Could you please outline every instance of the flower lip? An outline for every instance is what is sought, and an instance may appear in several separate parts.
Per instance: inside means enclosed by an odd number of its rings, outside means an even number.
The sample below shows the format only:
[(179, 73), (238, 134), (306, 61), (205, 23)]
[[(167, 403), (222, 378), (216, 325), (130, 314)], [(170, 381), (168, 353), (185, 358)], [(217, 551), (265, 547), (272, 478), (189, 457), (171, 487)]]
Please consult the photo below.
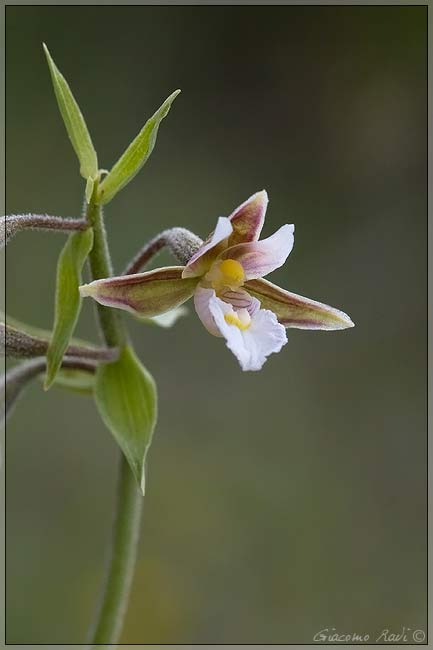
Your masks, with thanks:
[(249, 329), (251, 325), (251, 316), (246, 308), (242, 308), (236, 312), (235, 311), (229, 312), (224, 315), (225, 321), (230, 325), (234, 325), (242, 331)]
[[(209, 297), (209, 310), (220, 333), (226, 340), (226, 345), (236, 357), (244, 371), (253, 371), (260, 370), (269, 355), (280, 350), (287, 342), (285, 327), (278, 323), (276, 316), (271, 311), (259, 309), (251, 316), (238, 311), (235, 315), (231, 305), (224, 302), (213, 293)], [(247, 327), (242, 326), (242, 320), (248, 318), (252, 319)]]

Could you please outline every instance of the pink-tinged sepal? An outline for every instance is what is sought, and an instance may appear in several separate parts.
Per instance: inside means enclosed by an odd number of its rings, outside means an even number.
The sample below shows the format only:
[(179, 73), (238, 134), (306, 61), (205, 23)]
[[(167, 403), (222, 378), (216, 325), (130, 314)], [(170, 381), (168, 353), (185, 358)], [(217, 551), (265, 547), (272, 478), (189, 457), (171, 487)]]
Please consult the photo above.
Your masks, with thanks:
[(244, 287), (260, 301), (262, 308), (270, 310), (275, 313), (280, 323), (286, 327), (313, 330), (341, 330), (355, 326), (348, 315), (341, 311), (325, 304), (287, 291), (263, 279), (256, 279), (247, 282)]
[(294, 241), (294, 225), (285, 224), (271, 236), (263, 240), (239, 244), (231, 247), (224, 251), (221, 255), (221, 259), (232, 259), (238, 261), (242, 266), (247, 280), (260, 278), (272, 272), (284, 264), (293, 247)]
[(199, 277), (205, 274), (209, 269), (213, 262), (217, 257), (227, 246), (228, 240), (233, 231), (232, 225), (227, 217), (220, 217), (214, 232), (208, 238), (195, 254), (193, 255), (184, 268), (182, 277), (185, 278)]
[(253, 195), (239, 206), (229, 217), (233, 230), (228, 243), (229, 246), (258, 240), (263, 226), (268, 202), (267, 191), (263, 190)]
[(85, 297), (89, 296), (95, 299), (100, 304), (125, 310), (144, 317), (154, 317), (177, 307), (190, 298), (193, 294), (198, 282), (197, 278), (183, 279), (182, 274), (184, 267), (173, 266), (158, 269), (143, 273), (122, 276), (94, 281), (80, 287), (80, 294)]

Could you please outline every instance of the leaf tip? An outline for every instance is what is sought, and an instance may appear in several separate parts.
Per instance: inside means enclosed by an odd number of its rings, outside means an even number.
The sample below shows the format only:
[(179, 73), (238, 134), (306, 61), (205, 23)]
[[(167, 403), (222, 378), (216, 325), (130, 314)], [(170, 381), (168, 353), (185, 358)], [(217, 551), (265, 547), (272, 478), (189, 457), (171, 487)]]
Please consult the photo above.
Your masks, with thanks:
[(181, 92), (181, 89), (176, 89), (168, 98), (165, 103), (170, 105), (168, 106), (172, 106), (171, 105), (176, 98)]
[(53, 379), (47, 374), (44, 380), (43, 387), (43, 389), (45, 392), (49, 390), (52, 384), (53, 380)]
[(46, 57), (49, 65), (52, 66), (54, 62), (53, 61), (49, 50), (45, 42), (42, 42), (42, 46)]

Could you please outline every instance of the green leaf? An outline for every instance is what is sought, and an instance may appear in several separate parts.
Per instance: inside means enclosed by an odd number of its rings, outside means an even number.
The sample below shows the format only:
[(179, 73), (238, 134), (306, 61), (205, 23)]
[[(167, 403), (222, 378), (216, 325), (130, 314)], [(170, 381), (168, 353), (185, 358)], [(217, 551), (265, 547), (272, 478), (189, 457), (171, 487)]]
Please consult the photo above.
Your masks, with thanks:
[(151, 154), (155, 144), (159, 126), (161, 122), (167, 115), (174, 100), (181, 91), (177, 89), (166, 99), (162, 105), (146, 123), (138, 135), (132, 142), (105, 178), (99, 188), (99, 203), (104, 204), (108, 203), (125, 185), (131, 181), (145, 163)]
[(127, 345), (116, 362), (99, 366), (96, 373), (95, 400), (102, 419), (113, 435), (123, 452), (130, 466), (143, 494), (145, 490), (145, 459), (147, 451), (150, 445), (157, 416), (157, 397), (156, 388), (153, 378), (140, 362), (131, 348)]
[(96, 178), (98, 171), (97, 155), (95, 150), (83, 116), (77, 103), (65, 79), (56, 66), (45, 44), (43, 45), (45, 53), (48, 63), (55, 93), (60, 111), (68, 134), (80, 163), (80, 173), (87, 181), (88, 177)]
[(76, 232), (70, 235), (59, 257), (57, 271), (55, 313), (53, 332), (47, 353), (47, 372), (44, 387), (46, 391), (54, 380), (61, 364), (64, 353), (69, 343), (77, 321), (81, 306), (81, 300), (78, 288), (82, 282), (82, 269), (93, 243), (93, 230), (89, 228), (84, 231)]

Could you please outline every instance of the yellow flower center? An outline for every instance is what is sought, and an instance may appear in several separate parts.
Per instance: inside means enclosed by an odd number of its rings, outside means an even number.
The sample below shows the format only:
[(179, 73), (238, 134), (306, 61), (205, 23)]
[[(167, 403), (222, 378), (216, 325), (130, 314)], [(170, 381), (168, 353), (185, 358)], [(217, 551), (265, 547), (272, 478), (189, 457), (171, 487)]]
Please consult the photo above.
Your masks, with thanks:
[(251, 323), (251, 318), (248, 310), (243, 308), (236, 312), (234, 311), (227, 313), (224, 317), (226, 322), (230, 325), (234, 325), (238, 327), (241, 331), (245, 331), (250, 327)]
[(237, 289), (244, 283), (245, 275), (242, 265), (238, 261), (231, 259), (227, 259), (213, 264), (213, 265), (205, 277), (209, 281), (217, 293), (225, 287), (229, 287), (231, 289)]

